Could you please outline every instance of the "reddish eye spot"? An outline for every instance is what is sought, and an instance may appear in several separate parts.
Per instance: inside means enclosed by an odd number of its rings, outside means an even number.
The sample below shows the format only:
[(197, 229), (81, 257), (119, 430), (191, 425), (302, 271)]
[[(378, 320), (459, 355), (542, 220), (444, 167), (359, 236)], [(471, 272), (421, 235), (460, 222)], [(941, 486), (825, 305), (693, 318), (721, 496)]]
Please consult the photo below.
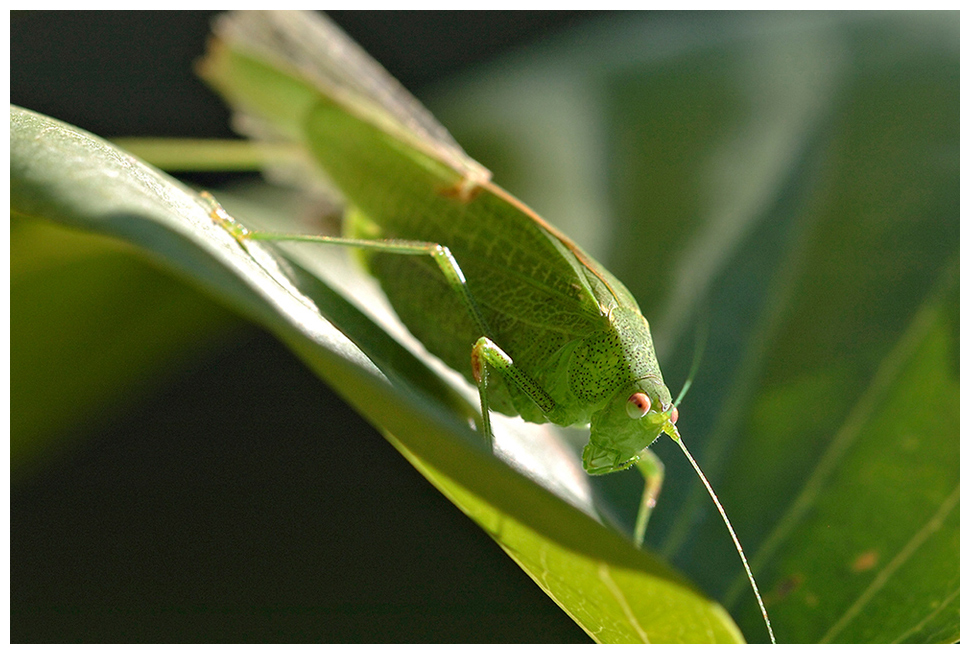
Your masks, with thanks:
[(651, 404), (649, 397), (645, 393), (639, 392), (631, 395), (627, 401), (627, 412), (630, 417), (634, 419), (638, 419), (643, 417), (650, 410)]
[(670, 414), (670, 422), (675, 425), (679, 417), (679, 412), (677, 408), (678, 407), (673, 407)]

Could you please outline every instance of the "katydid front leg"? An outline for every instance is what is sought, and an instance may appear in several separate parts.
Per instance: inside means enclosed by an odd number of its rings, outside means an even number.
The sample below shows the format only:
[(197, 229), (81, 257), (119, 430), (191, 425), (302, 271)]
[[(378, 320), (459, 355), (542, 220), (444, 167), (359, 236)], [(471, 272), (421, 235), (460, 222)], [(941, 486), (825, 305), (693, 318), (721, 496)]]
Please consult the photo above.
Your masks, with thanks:
[(649, 448), (642, 451), (636, 466), (644, 478), (644, 488), (634, 528), (634, 542), (638, 548), (642, 548), (648, 521), (659, 495), (664, 477), (665, 467), (657, 455)]

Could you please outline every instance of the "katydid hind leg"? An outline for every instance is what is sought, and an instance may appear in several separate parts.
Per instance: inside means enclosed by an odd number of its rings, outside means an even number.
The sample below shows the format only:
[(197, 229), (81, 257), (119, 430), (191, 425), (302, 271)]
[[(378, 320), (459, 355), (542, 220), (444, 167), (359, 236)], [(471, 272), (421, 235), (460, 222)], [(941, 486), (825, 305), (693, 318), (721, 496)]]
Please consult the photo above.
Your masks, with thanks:
[(397, 254), (415, 256), (429, 256), (435, 261), (449, 285), (461, 298), (466, 308), (483, 335), (489, 335), (489, 330), (476, 303), (468, 290), (464, 275), (447, 246), (432, 242), (397, 239), (365, 239), (306, 234), (296, 234), (249, 230), (229, 215), (210, 193), (204, 192), (200, 195), (204, 201), (210, 205), (210, 217), (241, 242), (248, 240), (283, 242), (281, 241), (327, 244)]

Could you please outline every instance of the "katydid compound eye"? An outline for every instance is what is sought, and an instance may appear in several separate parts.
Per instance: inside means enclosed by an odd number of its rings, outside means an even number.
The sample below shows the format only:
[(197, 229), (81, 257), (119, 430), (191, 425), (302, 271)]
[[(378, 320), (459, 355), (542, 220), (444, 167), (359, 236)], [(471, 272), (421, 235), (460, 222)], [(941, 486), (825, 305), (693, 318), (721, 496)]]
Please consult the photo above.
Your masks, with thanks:
[(673, 407), (670, 414), (670, 422), (675, 425), (679, 417), (679, 412), (677, 408), (678, 407)]
[(650, 410), (651, 404), (649, 397), (645, 393), (637, 392), (632, 395), (628, 398), (626, 407), (629, 417), (633, 419), (640, 419)]

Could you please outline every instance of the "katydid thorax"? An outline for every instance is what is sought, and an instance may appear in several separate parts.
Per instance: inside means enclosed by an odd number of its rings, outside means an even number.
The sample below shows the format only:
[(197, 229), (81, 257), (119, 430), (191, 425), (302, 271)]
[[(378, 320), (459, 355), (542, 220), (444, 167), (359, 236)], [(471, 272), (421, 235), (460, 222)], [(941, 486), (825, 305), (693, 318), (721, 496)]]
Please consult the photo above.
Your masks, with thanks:
[(658, 485), (651, 475), (649, 446), (663, 433), (678, 443), (711, 495), (738, 550), (770, 634), (775, 639), (758, 588), (726, 513), (677, 431), (678, 410), (663, 379), (648, 324), (629, 290), (576, 244), (490, 180), (490, 173), (467, 155), (423, 107), (346, 35), (320, 15), (291, 12), (245, 12), (221, 17), (200, 72), (261, 134), (300, 142), (348, 203), (343, 237), (249, 232), (216, 206), (212, 215), (239, 239), (297, 240), (357, 247), (404, 325), (437, 357), (478, 385), (484, 436), (491, 442), (490, 412), (494, 410), (532, 422), (590, 426), (590, 438), (581, 455), (584, 469), (594, 476), (639, 466), (647, 481), (635, 532), (638, 547)]

